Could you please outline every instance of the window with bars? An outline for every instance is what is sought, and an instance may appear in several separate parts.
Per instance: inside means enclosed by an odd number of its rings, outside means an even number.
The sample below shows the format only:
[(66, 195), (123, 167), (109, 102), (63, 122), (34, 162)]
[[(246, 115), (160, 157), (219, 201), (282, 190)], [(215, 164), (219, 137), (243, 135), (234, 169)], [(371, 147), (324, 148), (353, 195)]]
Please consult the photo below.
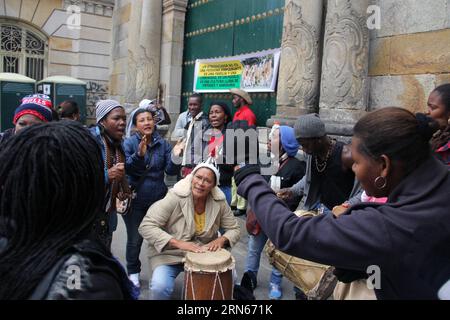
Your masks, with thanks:
[(11, 23), (2, 22), (0, 25), (0, 34), (1, 38), (0, 45), (0, 72), (4, 72), (19, 73), (38, 81), (44, 79), (46, 68), (47, 42), (45, 38), (30, 30), (24, 26)]

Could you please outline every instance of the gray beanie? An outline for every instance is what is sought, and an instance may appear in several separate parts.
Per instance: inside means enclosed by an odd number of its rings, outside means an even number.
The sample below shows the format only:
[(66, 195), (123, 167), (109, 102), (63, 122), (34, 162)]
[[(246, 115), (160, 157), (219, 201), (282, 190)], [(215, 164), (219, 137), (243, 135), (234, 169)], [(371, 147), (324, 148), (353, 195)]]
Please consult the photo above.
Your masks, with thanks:
[(325, 126), (318, 114), (314, 113), (300, 116), (294, 126), (296, 138), (317, 138), (322, 137), (326, 135)]
[(118, 102), (114, 100), (99, 100), (96, 105), (96, 123), (99, 123), (109, 112), (118, 107), (122, 108), (124, 109), (122, 105)]

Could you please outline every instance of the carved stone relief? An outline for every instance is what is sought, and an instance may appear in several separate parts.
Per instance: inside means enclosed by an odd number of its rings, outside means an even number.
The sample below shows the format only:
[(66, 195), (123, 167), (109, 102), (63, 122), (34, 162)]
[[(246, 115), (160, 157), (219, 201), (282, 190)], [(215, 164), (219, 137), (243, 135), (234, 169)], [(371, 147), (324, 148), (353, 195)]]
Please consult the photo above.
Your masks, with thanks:
[(368, 65), (369, 33), (366, 24), (366, 17), (365, 12), (358, 12), (353, 8), (351, 0), (337, 0), (335, 1), (329, 1), (328, 16), (327, 14), (324, 47), (324, 53), (322, 63), (321, 102), (319, 107), (332, 108), (342, 108), (359, 109), (366, 104), (367, 98), (367, 81)]
[(296, 105), (301, 104), (308, 106), (314, 105), (317, 94), (314, 89), (317, 81), (317, 70), (314, 68), (318, 53), (318, 46), (314, 28), (306, 23), (302, 18), (301, 8), (293, 2), (290, 2), (286, 8), (288, 15), (291, 19), (284, 28), (283, 35), (283, 45), (282, 47), (284, 63), (282, 65), (282, 73), (288, 76), (284, 81), (290, 102), (293, 101)]
[(147, 55), (146, 49), (141, 47), (141, 55), (139, 58), (137, 66), (139, 66), (136, 71), (135, 77), (136, 79), (136, 99), (139, 101), (145, 98), (152, 98), (156, 97), (157, 81), (155, 87), (154, 74), (155, 74), (156, 62), (152, 58)]
[(294, 106), (313, 111), (317, 106), (319, 74), (319, 33), (314, 26), (308, 23), (303, 17), (302, 8), (295, 1), (290, 1), (286, 6), (282, 45), (282, 54), (280, 68), (280, 79), (278, 89), (278, 104), (283, 105)]

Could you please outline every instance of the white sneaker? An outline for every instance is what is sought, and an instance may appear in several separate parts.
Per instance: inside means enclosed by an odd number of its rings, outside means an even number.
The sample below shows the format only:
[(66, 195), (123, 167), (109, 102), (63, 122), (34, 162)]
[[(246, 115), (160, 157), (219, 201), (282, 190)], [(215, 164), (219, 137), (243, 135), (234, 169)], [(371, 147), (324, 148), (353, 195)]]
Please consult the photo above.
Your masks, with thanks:
[(139, 288), (140, 287), (139, 274), (140, 273), (136, 273), (134, 274), (130, 274), (128, 277), (131, 282), (137, 287)]

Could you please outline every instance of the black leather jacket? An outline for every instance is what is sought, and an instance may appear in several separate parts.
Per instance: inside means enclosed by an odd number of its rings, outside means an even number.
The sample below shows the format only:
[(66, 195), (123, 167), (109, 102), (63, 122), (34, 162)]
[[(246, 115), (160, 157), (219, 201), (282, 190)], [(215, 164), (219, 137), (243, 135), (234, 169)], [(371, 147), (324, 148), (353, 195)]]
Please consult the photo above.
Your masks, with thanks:
[(67, 254), (62, 257), (47, 274), (39, 284), (29, 299), (34, 300), (70, 300), (74, 299), (83, 300), (123, 300), (138, 299), (132, 295), (132, 284), (128, 279), (125, 271), (117, 260), (101, 245), (91, 240), (84, 240), (70, 248)]

